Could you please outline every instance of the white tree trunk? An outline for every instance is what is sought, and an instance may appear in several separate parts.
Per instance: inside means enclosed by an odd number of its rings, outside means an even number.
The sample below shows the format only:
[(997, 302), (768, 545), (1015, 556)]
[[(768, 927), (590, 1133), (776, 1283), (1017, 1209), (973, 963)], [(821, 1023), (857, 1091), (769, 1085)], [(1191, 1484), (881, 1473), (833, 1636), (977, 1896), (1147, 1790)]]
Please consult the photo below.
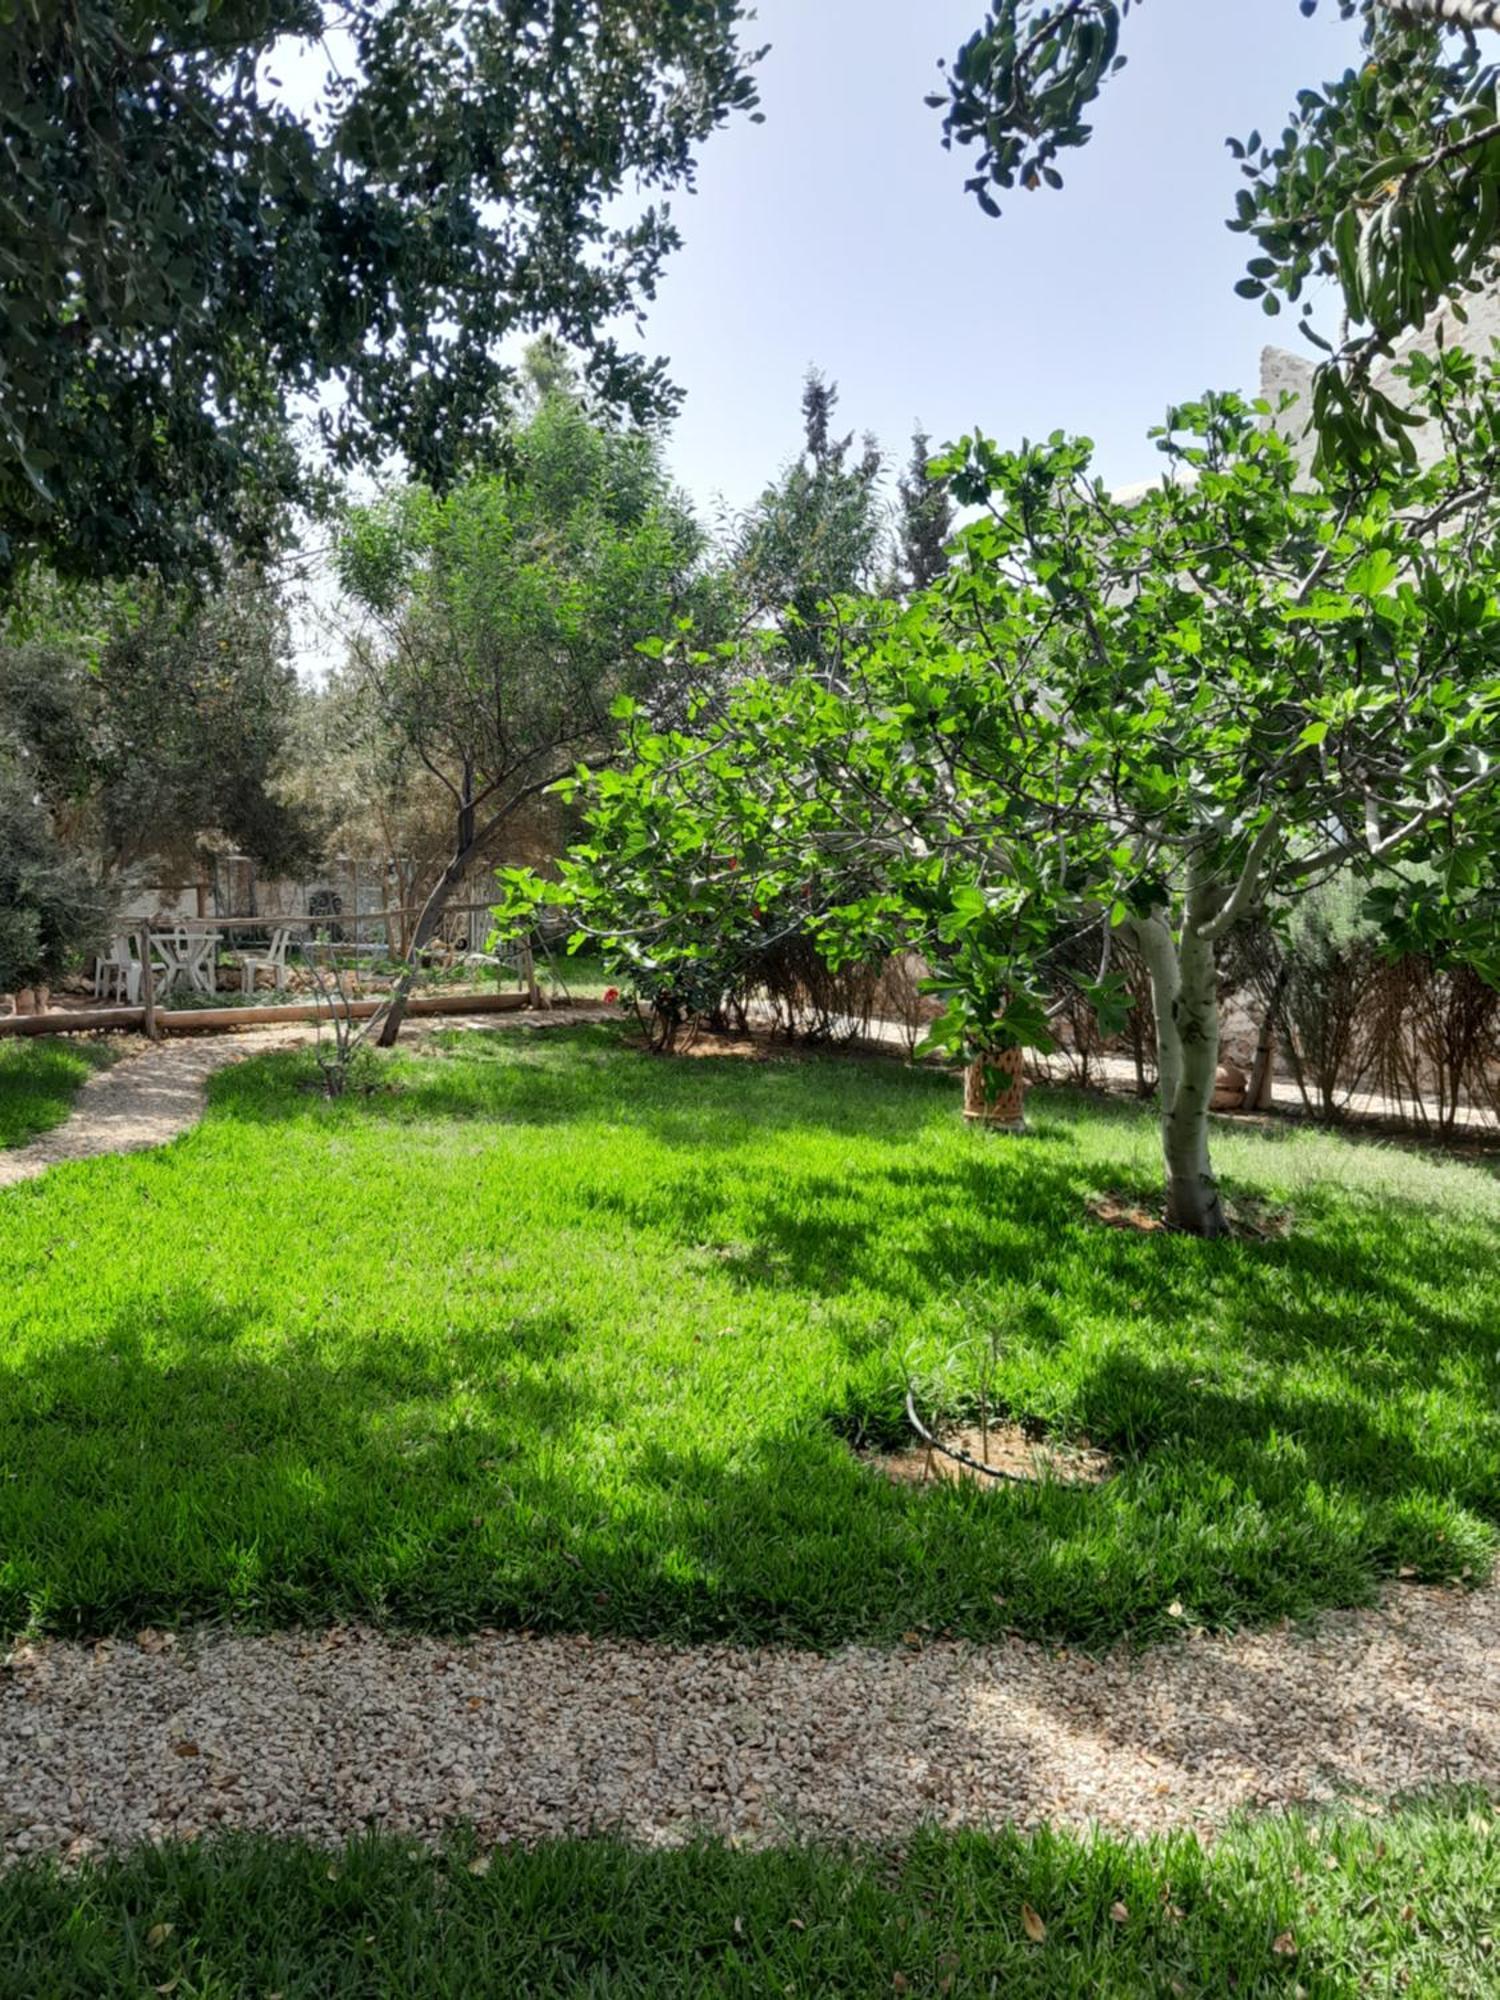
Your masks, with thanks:
[(1219, 1028), (1214, 944), (1198, 933), (1215, 912), (1211, 886), (1197, 881), (1190, 889), (1179, 938), (1174, 936), (1165, 911), (1135, 924), (1136, 935), (1151, 976), (1157, 1024), (1162, 1143), (1166, 1186), (1166, 1213), (1169, 1226), (1196, 1235), (1217, 1238), (1229, 1230), (1210, 1163), (1208, 1115), (1218, 1066)]

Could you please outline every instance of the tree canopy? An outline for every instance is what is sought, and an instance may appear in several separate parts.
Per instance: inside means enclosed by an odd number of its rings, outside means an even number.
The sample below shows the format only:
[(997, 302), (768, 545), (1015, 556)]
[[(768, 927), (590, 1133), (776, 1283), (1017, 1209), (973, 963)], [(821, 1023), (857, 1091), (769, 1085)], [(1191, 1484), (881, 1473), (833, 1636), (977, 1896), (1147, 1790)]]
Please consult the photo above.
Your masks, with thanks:
[(700, 579), (701, 531), (665, 475), (656, 434), (598, 422), (566, 388), (547, 390), (508, 437), (504, 469), (470, 476), (442, 496), (417, 486), (352, 514), (340, 548), (340, 579), (371, 622), (359, 652), (360, 669), (381, 716), (448, 795), (450, 834), (447, 865), (427, 890), (411, 949), (425, 945), (469, 866), (494, 852), (516, 815), (575, 767), (612, 749), (618, 732), (613, 707), (622, 695), (646, 693), (660, 671), (644, 647), (694, 609), (712, 616), (713, 590)]
[[(0, 578), (35, 559), (89, 579), (149, 567), (179, 578), (217, 565), (227, 543), (243, 552), (264, 549), (288, 500), (307, 500), (313, 479), (293, 437), (292, 417), (317, 394), (316, 425), (335, 469), (379, 460), (397, 447), (419, 479), (440, 486), (497, 435), (509, 374), (500, 346), (513, 330), (552, 326), (585, 355), (600, 393), (640, 414), (672, 402), (662, 365), (623, 351), (604, 329), (648, 300), (677, 234), (659, 193), (692, 181), (696, 145), (730, 114), (754, 110), (755, 85), (736, 0), (151, 0), (14, 0), (0, 45)], [(297, 47), (327, 56), (329, 80), (316, 108), (300, 109), (277, 73)], [(651, 197), (631, 221), (611, 220), (611, 199), (637, 187)]]
[(269, 872), (293, 872), (309, 863), (319, 842), (319, 814), (284, 798), (280, 786), (296, 708), (296, 677), (288, 655), (286, 621), (277, 593), (261, 576), (234, 572), (209, 602), (193, 603), (147, 591), (135, 600), (124, 594), (97, 606), (100, 630), (69, 629), (85, 608), (75, 603), (25, 641), (0, 647), (0, 724), (26, 755), (31, 787), (60, 845), (112, 876), (153, 858), (188, 870), (198, 866), (205, 846), (223, 845), (250, 856)]
[(1457, 909), (1483, 874), (1500, 825), (1500, 596), (1491, 556), (1496, 501), (1464, 456), (1488, 451), (1500, 421), (1496, 376), (1459, 353), (1411, 362), (1411, 395), (1454, 442), (1453, 453), (1423, 471), (1386, 457), (1357, 485), (1309, 485), (1293, 443), (1237, 396), (1214, 396), (1175, 412), (1161, 437), (1169, 476), (1131, 505), (1114, 502), (1091, 471), (1089, 445), (1061, 434), (1013, 452), (970, 437), (941, 461), (959, 504), (978, 512), (958, 534), (948, 575), (906, 602), (843, 605), (839, 678), (750, 676), (696, 731), (644, 737), (634, 770), (598, 780), (587, 841), (558, 890), (588, 934), (635, 939), (659, 982), (674, 953), (690, 971), (737, 922), (799, 907), (835, 957), (901, 938), (927, 953), (948, 1006), (935, 1038), (969, 1056), (1017, 1042), (1045, 1047), (1059, 947), (1092, 936), (1096, 970), (1081, 983), (1105, 1011), (1117, 1002), (1109, 943), (1131, 939), (1155, 987), (1170, 1220), (1211, 1235), (1225, 1226), (1209, 1160), (1207, 1117), (1219, 1047), (1215, 951), (1238, 922), (1342, 869), (1383, 881), (1396, 862), (1421, 862), (1431, 901)]
[(837, 436), (834, 425), (839, 399), (838, 386), (813, 368), (805, 378), (802, 401), (804, 447), (766, 489), (740, 525), (734, 562), (752, 613), (781, 622), (789, 657), (801, 665), (815, 662), (821, 653), (820, 610), (829, 600), (872, 584), (884, 548), (880, 487), (883, 460), (878, 444), (868, 433), (857, 445), (853, 432)]

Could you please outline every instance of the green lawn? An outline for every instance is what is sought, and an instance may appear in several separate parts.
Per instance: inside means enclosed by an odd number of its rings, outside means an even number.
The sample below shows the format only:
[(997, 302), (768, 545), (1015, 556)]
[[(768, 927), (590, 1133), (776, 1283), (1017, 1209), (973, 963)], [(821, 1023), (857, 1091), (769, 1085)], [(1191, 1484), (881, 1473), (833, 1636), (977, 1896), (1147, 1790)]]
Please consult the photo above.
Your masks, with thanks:
[[(1235, 1188), (1294, 1211), (1287, 1237), (1217, 1245), (1103, 1229), (1085, 1213), (1091, 1192), (1155, 1193), (1155, 1132), (1146, 1113), (1057, 1093), (1034, 1101), (1036, 1134), (1016, 1143), (965, 1129), (952, 1078), (850, 1059), (661, 1062), (626, 1049), (613, 1026), (449, 1038), (443, 1052), (394, 1063), (389, 1088), (329, 1105), (309, 1089), (305, 1056), (272, 1057), (220, 1073), (206, 1123), (165, 1152), (67, 1166), (0, 1198), (0, 1624), (86, 1632), (222, 1614), (276, 1624), (353, 1614), (448, 1630), (500, 1624), (831, 1645), (858, 1636), (888, 1643), (913, 1626), (989, 1637), (1007, 1628), (1097, 1642), (1360, 1602), (1398, 1569), (1441, 1580), (1486, 1571), (1500, 1517), (1500, 1188), (1490, 1168), (1314, 1134), (1225, 1135), (1221, 1164)], [(998, 1393), (1016, 1415), (1108, 1447), (1121, 1470), (1104, 1488), (898, 1489), (860, 1463), (846, 1441), (899, 1438), (908, 1368), (956, 1411), (972, 1400), (991, 1333), (999, 1342)]]
[[(798, 1848), (749, 1855), (712, 1847), (651, 1854), (596, 1840), (497, 1853), (488, 1862), (458, 1843), (435, 1859), (393, 1842), (368, 1839), (336, 1855), (264, 1840), (159, 1849), (67, 1875), (36, 1866), (0, 1875), (0, 1995), (37, 2000), (152, 1991), (208, 2000), (250, 1995), (315, 2000), (330, 1996), (648, 1996), (1005, 1995), (1007, 2000), (1093, 2000), (1093, 1996), (1286, 1996), (1286, 2000), (1401, 1992), (1415, 2000), (1481, 2000), (1499, 1987), (1500, 1829), (1483, 1800), (1459, 1798), (1410, 1808), (1380, 1821), (1278, 1819), (1237, 1827), (1207, 1855), (1189, 1836), (1150, 1846), (1019, 1835), (918, 1836), (899, 1852), (855, 1853)], [(1046, 1936), (1027, 1936), (1028, 1908)]]
[(78, 1090), (91, 1074), (113, 1060), (108, 1045), (75, 1037), (17, 1037), (0, 1040), (0, 1149), (18, 1146), (63, 1122), (71, 1109)]

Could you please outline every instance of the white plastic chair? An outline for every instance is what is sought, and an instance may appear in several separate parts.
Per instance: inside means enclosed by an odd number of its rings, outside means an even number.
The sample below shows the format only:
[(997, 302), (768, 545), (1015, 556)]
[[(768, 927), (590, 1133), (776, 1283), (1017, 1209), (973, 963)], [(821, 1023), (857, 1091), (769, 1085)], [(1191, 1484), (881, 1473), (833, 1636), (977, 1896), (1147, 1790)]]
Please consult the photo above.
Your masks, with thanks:
[(94, 991), (96, 999), (121, 999), (129, 1006), (139, 1002), (141, 986), (141, 966), (133, 951), (131, 938), (127, 935), (113, 939), (108, 956), (95, 958)]
[(264, 969), (271, 973), (273, 986), (278, 989), (285, 987), (287, 974), (286, 960), (292, 934), (289, 926), (273, 930), (268, 950), (263, 953), (242, 955), (240, 961), (243, 993), (254, 993), (259, 972)]

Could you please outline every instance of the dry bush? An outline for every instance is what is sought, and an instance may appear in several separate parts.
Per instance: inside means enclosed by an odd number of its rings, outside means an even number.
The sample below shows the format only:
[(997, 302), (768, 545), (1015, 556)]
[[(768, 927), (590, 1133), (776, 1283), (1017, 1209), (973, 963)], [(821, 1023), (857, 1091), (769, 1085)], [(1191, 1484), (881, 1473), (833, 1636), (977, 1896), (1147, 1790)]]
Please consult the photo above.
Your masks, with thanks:
[(910, 951), (893, 954), (880, 969), (875, 988), (873, 1011), (875, 1018), (898, 1026), (908, 1056), (913, 1054), (926, 1029), (942, 1009), (935, 996), (921, 992), (921, 984), (929, 975), (929, 968), (919, 954)]
[(1445, 969), (1424, 958), (1409, 957), (1381, 966), (1373, 985), (1369, 1030), (1372, 1047), (1371, 1077), (1376, 1089), (1394, 1103), (1403, 1117), (1445, 1136), (1451, 1134), (1465, 1105), (1479, 1103), (1499, 1110), (1500, 994), (1465, 967)]
[(855, 1040), (868, 1035), (884, 968), (881, 961), (847, 965), (831, 971), (810, 938), (798, 937), (781, 942), (757, 963), (753, 987), (736, 997), (735, 1010), (743, 1024), (751, 996), (763, 999), (772, 1009), (773, 1030), (793, 1039), (831, 1041)]

